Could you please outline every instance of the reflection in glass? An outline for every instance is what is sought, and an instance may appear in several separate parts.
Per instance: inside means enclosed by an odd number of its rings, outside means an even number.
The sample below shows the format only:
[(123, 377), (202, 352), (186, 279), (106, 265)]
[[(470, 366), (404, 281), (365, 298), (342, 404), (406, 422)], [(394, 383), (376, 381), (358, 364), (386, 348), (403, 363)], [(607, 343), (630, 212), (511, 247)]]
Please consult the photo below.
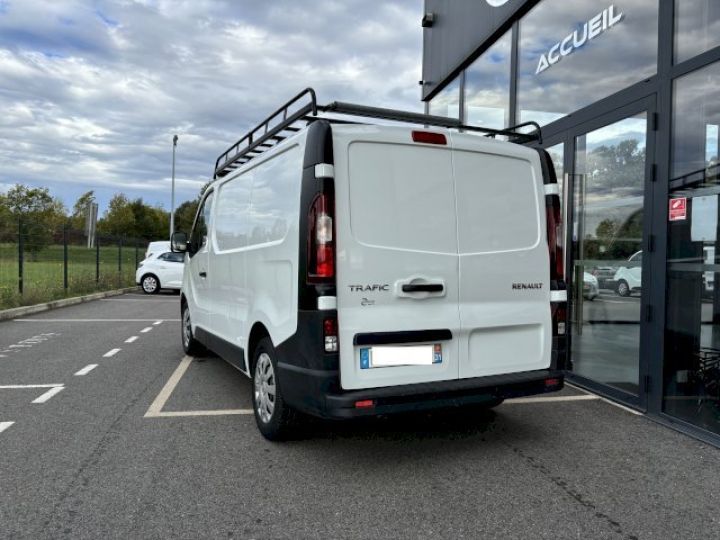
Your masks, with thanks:
[(459, 99), (460, 101), (460, 85), (458, 77), (437, 94), (429, 103), (429, 114), (454, 118), (460, 118)]
[(718, 261), (718, 198), (720, 183), (718, 159), (719, 147), (718, 135), (720, 123), (720, 66), (712, 65), (676, 80), (674, 91), (672, 175), (670, 179), (670, 204), (676, 207), (684, 198), (685, 214), (668, 216), (668, 254), (663, 406), (664, 412), (720, 434), (720, 287), (715, 286), (720, 268)]
[[(555, 170), (559, 187), (562, 195), (564, 188), (564, 143), (560, 143), (546, 149), (552, 160)], [(560, 198), (562, 202), (565, 198), (562, 196)]]
[(483, 54), (466, 70), (465, 89), (465, 109), (464, 124), (500, 129), (508, 126), (510, 81), (511, 32), (508, 32)]
[(520, 21), (519, 71), (518, 76), (518, 105), (521, 122), (533, 120), (544, 125), (623, 89), (656, 73), (657, 57), (658, 0), (625, 0), (621, 2), (599, 3), (595, 0), (543, 0)]
[(572, 356), (575, 373), (634, 394), (638, 394), (640, 319), (644, 189), (645, 175), (647, 115), (642, 113), (576, 138), (576, 165), (573, 190), (574, 208), (572, 219), (573, 290), (570, 295), (573, 308), (572, 337)]
[(720, 3), (716, 0), (675, 0), (675, 62), (678, 63), (691, 58), (713, 47), (720, 45)]

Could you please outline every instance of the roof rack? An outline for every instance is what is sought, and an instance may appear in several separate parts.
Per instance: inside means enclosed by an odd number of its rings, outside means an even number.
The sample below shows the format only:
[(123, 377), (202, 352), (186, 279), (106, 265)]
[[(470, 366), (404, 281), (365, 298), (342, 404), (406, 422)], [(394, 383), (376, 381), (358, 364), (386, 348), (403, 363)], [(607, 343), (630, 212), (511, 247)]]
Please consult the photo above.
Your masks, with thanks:
[[(462, 124), (458, 119), (384, 108), (380, 108), (342, 102), (333, 102), (324, 106), (317, 104), (315, 91), (311, 88), (306, 88), (275, 111), (231, 146), (216, 159), (214, 178), (223, 177), (300, 130), (304, 126), (295, 124), (302, 122), (308, 123), (321, 119), (336, 123), (359, 123), (331, 116), (318, 116), (318, 112), (386, 120), (483, 133), (489, 137), (505, 136), (512, 142), (542, 142), (541, 127), (535, 122), (527, 122), (505, 129), (494, 129)], [(518, 130), (528, 127), (535, 128), (531, 133), (525, 133)], [(310, 100), (302, 103), (306, 97)]]

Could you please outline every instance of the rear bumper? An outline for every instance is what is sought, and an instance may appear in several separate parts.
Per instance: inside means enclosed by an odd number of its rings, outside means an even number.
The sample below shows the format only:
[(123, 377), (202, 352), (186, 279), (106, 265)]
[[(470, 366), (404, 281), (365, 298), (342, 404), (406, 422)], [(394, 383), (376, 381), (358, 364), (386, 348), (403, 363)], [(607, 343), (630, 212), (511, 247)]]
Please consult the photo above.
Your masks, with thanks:
[[(561, 371), (551, 369), (467, 379), (347, 391), (338, 390), (338, 371), (309, 370), (280, 363), (280, 378), (286, 401), (292, 406), (305, 412), (327, 418), (351, 418), (484, 403), (499, 399), (541, 394), (558, 391), (563, 388), (564, 379)], [(374, 403), (371, 407), (356, 408), (356, 402), (370, 400)], [(547, 380), (554, 380), (553, 384), (548, 385)]]

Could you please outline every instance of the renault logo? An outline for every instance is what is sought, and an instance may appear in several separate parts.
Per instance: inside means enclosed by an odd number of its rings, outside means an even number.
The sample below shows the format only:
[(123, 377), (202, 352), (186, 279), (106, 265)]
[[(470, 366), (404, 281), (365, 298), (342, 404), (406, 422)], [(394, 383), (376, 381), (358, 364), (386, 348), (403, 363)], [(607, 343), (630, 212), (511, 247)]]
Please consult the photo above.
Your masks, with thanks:
[(508, 3), (509, 0), (486, 0), (486, 1), (490, 6), (495, 7), (499, 7), (507, 3)]

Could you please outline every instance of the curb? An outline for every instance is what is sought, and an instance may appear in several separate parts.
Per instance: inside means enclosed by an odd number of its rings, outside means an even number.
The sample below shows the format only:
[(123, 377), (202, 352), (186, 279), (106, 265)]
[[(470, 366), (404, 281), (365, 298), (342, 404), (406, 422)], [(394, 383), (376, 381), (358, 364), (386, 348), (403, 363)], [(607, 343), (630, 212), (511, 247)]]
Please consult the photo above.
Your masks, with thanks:
[(95, 293), (83, 296), (56, 300), (45, 303), (28, 306), (24, 306), (0, 311), (0, 321), (51, 310), (57, 308), (69, 306), (113, 296), (115, 296), (138, 290), (138, 286)]

